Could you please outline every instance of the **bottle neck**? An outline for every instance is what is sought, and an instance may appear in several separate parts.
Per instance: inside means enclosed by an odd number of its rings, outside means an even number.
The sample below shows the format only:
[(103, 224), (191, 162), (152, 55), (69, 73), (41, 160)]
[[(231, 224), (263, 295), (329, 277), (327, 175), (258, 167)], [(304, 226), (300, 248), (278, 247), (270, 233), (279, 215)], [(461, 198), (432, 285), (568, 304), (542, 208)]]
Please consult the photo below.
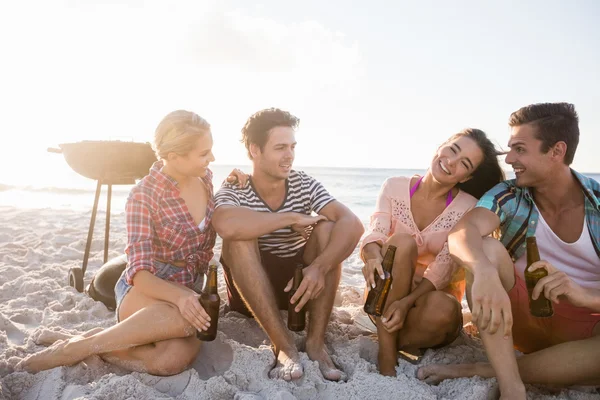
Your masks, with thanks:
[(208, 277), (206, 289), (207, 293), (212, 294), (217, 294), (218, 292), (217, 273), (216, 269), (210, 268), (208, 273)]
[(393, 267), (394, 259), (395, 255), (395, 251), (391, 250), (393, 251), (388, 250), (385, 255), (382, 265), (385, 272), (387, 272), (391, 274)]

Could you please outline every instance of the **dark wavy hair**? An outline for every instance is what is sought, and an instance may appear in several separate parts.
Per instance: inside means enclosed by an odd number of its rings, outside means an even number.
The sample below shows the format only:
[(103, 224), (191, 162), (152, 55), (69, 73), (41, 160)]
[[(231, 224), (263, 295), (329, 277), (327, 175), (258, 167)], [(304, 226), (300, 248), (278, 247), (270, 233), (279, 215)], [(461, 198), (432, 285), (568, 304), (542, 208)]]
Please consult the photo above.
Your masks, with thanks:
[(495, 145), (491, 142), (484, 131), (472, 128), (467, 128), (451, 136), (444, 144), (462, 137), (468, 137), (476, 143), (483, 153), (483, 160), (471, 175), (471, 178), (465, 182), (456, 184), (456, 187), (478, 199), (486, 192), (497, 184), (505, 180), (505, 175), (498, 161), (498, 157), (504, 153), (496, 149)]
[(282, 126), (297, 129), (299, 122), (298, 118), (286, 111), (276, 108), (262, 109), (249, 117), (241, 131), (242, 135), (241, 141), (247, 149), (249, 158), (253, 159), (249, 149), (251, 144), (255, 144), (259, 146), (261, 150), (264, 150), (264, 146), (267, 142), (271, 129)]
[(510, 115), (509, 120), (509, 126), (513, 127), (527, 124), (531, 124), (536, 127), (536, 138), (542, 141), (541, 152), (546, 154), (558, 141), (564, 141), (567, 146), (564, 161), (565, 165), (570, 165), (573, 161), (574, 157), (579, 141), (580, 132), (578, 122), (578, 115), (573, 104), (567, 103), (539, 103), (529, 105), (521, 108)]

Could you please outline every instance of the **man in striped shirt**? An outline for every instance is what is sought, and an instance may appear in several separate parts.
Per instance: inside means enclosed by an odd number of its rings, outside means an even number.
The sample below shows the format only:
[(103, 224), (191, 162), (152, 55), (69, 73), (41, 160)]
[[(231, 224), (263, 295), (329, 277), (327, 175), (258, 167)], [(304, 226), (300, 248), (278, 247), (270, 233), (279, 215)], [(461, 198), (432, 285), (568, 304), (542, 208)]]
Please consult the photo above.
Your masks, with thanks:
[(271, 376), (289, 380), (301, 378), (303, 370), (295, 344), (280, 316), (279, 309), (289, 309), (287, 293), (291, 288), (293, 273), (297, 263), (305, 265), (302, 284), (290, 301), (299, 310), (306, 305), (310, 317), (306, 343), (306, 351), (310, 359), (318, 362), (324, 377), (330, 380), (342, 380), (343, 373), (336, 368), (326, 350), (324, 338), (340, 278), (342, 261), (352, 253), (364, 230), (362, 223), (349, 209), (334, 199), (318, 181), (304, 173), (292, 169), (296, 147), (295, 133), (299, 120), (288, 112), (272, 108), (257, 112), (249, 118), (242, 130), (242, 138), (253, 166), (248, 184), (241, 188), (225, 182), (216, 195), (216, 208), (212, 224), (223, 239), (222, 262), (227, 283), (229, 308), (247, 315), (254, 315), (273, 343), (278, 364), (271, 372)]
[[(512, 129), (506, 162), (513, 167), (516, 179), (500, 183), (485, 194), (474, 208), (455, 226), (448, 239), (451, 256), (467, 269), (467, 293), (474, 321), (478, 327), (491, 364), (479, 364), (455, 366), (426, 366), (417, 373), (422, 380), (437, 381), (452, 377), (474, 376), (497, 377), (503, 398), (525, 399), (524, 383), (556, 385), (600, 385), (600, 185), (594, 180), (578, 173), (570, 168), (579, 140), (578, 116), (573, 105), (565, 103), (545, 103), (523, 107), (511, 115), (509, 123)], [(535, 318), (530, 314), (528, 294), (523, 274), (527, 267), (526, 238), (535, 235), (542, 260), (529, 267), (547, 269), (548, 275), (537, 282), (533, 294), (534, 300), (542, 294), (553, 303), (554, 314), (547, 318)], [(515, 359), (513, 346), (527, 355)], [(499, 228), (500, 240), (487, 236)]]

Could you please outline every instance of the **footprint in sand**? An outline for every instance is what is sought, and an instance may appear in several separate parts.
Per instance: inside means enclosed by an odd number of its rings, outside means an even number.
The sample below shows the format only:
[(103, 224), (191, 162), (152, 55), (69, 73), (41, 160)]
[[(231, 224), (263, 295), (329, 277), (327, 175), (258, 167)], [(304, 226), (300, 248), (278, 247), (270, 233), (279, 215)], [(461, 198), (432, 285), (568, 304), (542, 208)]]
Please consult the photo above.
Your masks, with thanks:
[(370, 363), (377, 365), (378, 363), (378, 346), (376, 342), (372, 340), (365, 337), (361, 337), (359, 345), (359, 356), (363, 359)]
[(2, 314), (0, 314), (0, 331), (5, 331), (7, 336), (8, 341), (15, 345), (22, 345), (25, 338), (26, 334), (19, 329), (12, 321), (8, 319)]
[(198, 373), (201, 380), (206, 380), (214, 376), (222, 375), (225, 372), (230, 368), (233, 360), (233, 351), (230, 345), (223, 342), (221, 338), (217, 337), (214, 341), (208, 342), (204, 342), (199, 355), (194, 362), (192, 366)]

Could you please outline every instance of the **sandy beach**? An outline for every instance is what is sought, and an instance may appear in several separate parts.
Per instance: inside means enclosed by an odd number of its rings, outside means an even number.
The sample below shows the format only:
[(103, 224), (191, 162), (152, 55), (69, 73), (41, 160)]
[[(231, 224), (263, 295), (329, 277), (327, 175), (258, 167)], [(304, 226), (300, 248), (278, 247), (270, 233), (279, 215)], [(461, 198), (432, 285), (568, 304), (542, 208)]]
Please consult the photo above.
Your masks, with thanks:
[[(68, 286), (66, 282), (69, 268), (81, 266), (89, 220), (89, 211), (60, 209), (28, 209), (0, 205), (0, 343), (0, 399), (62, 399), (251, 399), (352, 399), (379, 398), (402, 399), (493, 399), (497, 385), (495, 379), (470, 378), (445, 381), (437, 386), (431, 386), (414, 378), (418, 366), (400, 359), (397, 379), (378, 375), (376, 365), (377, 343), (362, 310), (360, 263), (356, 252), (347, 260), (326, 339), (334, 360), (348, 375), (348, 382), (336, 383), (323, 380), (317, 365), (301, 353), (306, 376), (294, 383), (268, 379), (268, 372), (274, 360), (267, 338), (255, 321), (234, 313), (223, 314), (219, 321), (219, 333), (216, 341), (207, 343), (191, 369), (173, 377), (157, 377), (141, 373), (129, 373), (104, 362), (97, 357), (70, 367), (60, 367), (33, 375), (23, 372), (15, 372), (14, 367), (22, 358), (44, 348), (36, 343), (43, 329), (79, 334), (96, 327), (110, 327), (116, 316), (102, 304)], [(428, 350), (420, 362), (422, 366), (434, 362), (452, 363), (485, 361), (485, 355), (479, 339), (475, 336), (463, 333), (451, 346), (437, 351)], [(527, 386), (529, 399), (600, 399), (594, 389), (582, 387), (558, 390), (542, 387)], [(102, 263), (104, 213), (99, 211), (88, 272), (85, 277), (86, 285)], [(114, 212), (111, 221), (110, 258), (120, 255), (125, 247), (124, 214)], [(294, 336), (301, 348), (305, 336), (303, 332)], [(224, 281), (220, 275), (220, 296), (225, 299)], [(215, 250), (215, 262), (220, 251), (219, 241)], [(474, 332), (471, 325), (465, 331)]]

